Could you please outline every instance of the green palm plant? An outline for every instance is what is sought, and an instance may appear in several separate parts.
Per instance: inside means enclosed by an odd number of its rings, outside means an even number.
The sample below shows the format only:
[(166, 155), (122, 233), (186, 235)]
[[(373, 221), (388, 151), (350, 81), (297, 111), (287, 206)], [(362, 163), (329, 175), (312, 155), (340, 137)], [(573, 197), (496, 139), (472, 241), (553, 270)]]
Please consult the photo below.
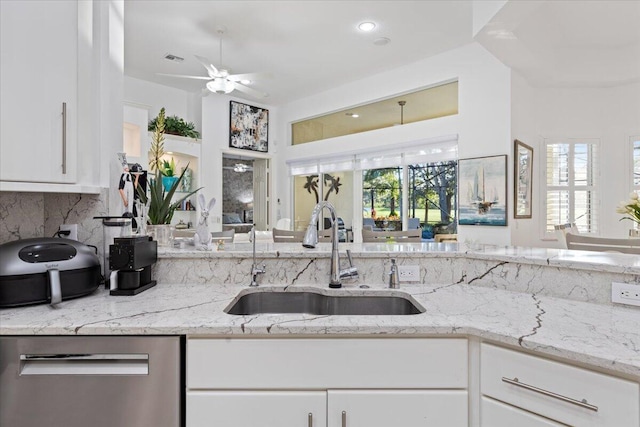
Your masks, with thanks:
[(176, 180), (167, 192), (162, 185), (162, 168), (163, 164), (161, 158), (165, 154), (163, 145), (164, 139), (164, 127), (165, 109), (162, 108), (157, 118), (156, 125), (152, 138), (151, 145), (149, 152), (149, 160), (150, 170), (155, 172), (153, 177), (149, 181), (149, 196), (139, 185), (136, 190), (140, 199), (147, 206), (148, 210), (147, 215), (148, 223), (153, 225), (162, 224), (170, 224), (175, 211), (181, 204), (186, 199), (197, 192), (201, 187), (188, 193), (176, 201), (172, 201), (173, 197), (181, 182), (188, 166), (184, 168), (177, 181)]

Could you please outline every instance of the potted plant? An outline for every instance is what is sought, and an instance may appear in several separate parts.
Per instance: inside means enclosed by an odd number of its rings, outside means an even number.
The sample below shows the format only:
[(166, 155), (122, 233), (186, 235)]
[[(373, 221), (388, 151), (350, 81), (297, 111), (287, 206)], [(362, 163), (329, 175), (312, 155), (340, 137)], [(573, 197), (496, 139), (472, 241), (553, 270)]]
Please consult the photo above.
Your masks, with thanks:
[[(188, 167), (187, 166), (167, 190), (162, 183), (164, 161), (162, 157), (164, 153), (164, 125), (165, 111), (162, 107), (156, 121), (156, 126), (152, 136), (151, 146), (149, 152), (149, 168), (154, 174), (149, 181), (149, 192), (148, 196), (139, 186), (136, 189), (142, 203), (146, 205), (148, 228), (150, 234), (158, 241), (158, 245), (169, 245), (172, 232), (170, 224), (175, 210), (180, 206), (182, 202), (200, 189), (196, 189), (173, 201), (173, 197)], [(175, 164), (173, 160), (167, 164), (175, 171)]]
[[(171, 116), (164, 117), (164, 132), (167, 134), (176, 135), (196, 139), (200, 138), (200, 133), (195, 128), (195, 124), (192, 122), (187, 122), (183, 119), (175, 115)], [(149, 122), (148, 127), (148, 131), (155, 131), (157, 126), (158, 116)]]
[(163, 159), (160, 164), (160, 171), (162, 175), (162, 183), (165, 191), (169, 191), (172, 186), (179, 179), (175, 174), (176, 168), (176, 164), (173, 156), (170, 161)]

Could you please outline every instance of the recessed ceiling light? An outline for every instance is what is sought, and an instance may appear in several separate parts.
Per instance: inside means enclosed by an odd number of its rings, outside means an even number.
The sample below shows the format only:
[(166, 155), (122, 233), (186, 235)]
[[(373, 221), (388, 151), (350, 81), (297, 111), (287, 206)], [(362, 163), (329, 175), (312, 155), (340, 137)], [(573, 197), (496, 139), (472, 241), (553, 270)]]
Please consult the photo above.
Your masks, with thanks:
[(375, 39), (373, 42), (374, 45), (379, 46), (383, 46), (388, 44), (392, 41), (389, 38), (385, 37), (382, 37)]
[(373, 30), (376, 26), (376, 24), (372, 22), (368, 21), (367, 22), (363, 22), (358, 25), (358, 29), (365, 32), (369, 32)]
[(247, 79), (242, 79), (244, 80), (240, 80), (240, 83), (244, 85), (248, 85), (251, 84), (252, 81)]

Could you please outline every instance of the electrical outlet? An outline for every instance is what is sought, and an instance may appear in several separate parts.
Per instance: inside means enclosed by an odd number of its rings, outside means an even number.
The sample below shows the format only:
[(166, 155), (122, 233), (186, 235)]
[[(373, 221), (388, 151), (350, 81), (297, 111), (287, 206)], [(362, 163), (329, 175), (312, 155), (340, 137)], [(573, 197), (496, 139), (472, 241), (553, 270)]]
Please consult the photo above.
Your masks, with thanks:
[(59, 228), (60, 231), (69, 231), (69, 235), (63, 236), (62, 237), (77, 241), (78, 239), (78, 225), (76, 224), (61, 224)]
[(612, 282), (612, 303), (626, 304), (631, 305), (640, 306), (640, 285), (615, 282)]
[(398, 267), (398, 274), (400, 282), (416, 282), (420, 280), (420, 267), (417, 265), (403, 265)]

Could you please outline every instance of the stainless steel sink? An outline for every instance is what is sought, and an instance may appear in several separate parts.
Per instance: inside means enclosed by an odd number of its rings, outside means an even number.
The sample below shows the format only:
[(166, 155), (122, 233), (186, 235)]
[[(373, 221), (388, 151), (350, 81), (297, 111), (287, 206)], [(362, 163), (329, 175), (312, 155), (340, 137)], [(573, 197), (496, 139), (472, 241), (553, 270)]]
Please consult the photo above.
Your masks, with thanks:
[(280, 291), (273, 292), (269, 291), (255, 291), (241, 296), (227, 307), (224, 311), (229, 314), (238, 315), (246, 315), (270, 313), (301, 313), (321, 315), (408, 315), (424, 313), (425, 309), (407, 297), (395, 295), (328, 295), (307, 291), (303, 292), (293, 291), (286, 292)]

